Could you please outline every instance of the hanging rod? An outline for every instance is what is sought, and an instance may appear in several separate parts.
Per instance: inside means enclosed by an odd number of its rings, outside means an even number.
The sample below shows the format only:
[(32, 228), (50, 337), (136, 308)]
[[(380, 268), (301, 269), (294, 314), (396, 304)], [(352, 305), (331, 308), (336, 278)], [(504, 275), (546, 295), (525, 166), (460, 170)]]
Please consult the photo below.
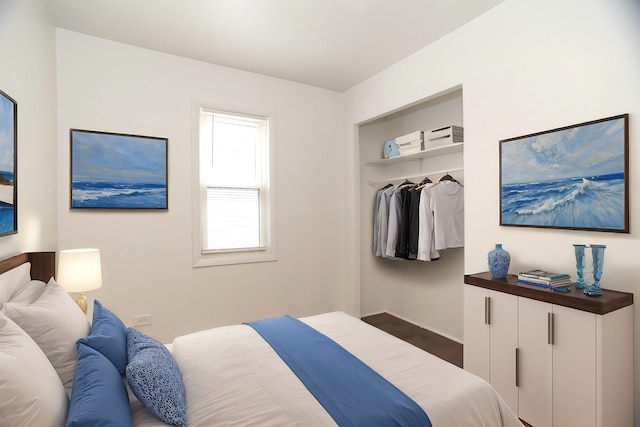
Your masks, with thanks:
[(368, 184), (371, 185), (378, 185), (390, 183), (393, 184), (398, 184), (406, 180), (414, 181), (415, 180), (422, 180), (425, 176), (432, 177), (439, 175), (438, 178), (442, 175), (458, 172), (462, 172), (465, 170), (462, 168), (455, 168), (438, 171), (433, 171), (425, 173), (409, 176), (405, 176), (393, 178), (389, 178), (384, 180), (369, 181)]

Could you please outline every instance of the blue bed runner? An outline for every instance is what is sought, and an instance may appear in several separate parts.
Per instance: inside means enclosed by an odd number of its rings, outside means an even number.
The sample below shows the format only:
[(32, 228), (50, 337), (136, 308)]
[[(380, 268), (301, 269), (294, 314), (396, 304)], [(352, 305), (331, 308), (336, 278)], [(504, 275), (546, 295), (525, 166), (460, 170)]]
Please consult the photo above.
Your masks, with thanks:
[(419, 426), (432, 427), (429, 417), (417, 403), (363, 362), (332, 340), (306, 324), (290, 316), (281, 316), (247, 323), (263, 337), (304, 384), (336, 422), (340, 426), (370, 427), (375, 426)]

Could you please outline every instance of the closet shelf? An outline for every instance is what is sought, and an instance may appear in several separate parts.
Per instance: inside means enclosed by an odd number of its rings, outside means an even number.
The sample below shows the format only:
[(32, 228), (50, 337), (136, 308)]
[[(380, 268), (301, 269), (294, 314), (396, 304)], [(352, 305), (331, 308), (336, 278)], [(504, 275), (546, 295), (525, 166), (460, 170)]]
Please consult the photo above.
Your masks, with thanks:
[(463, 172), (465, 168), (455, 168), (451, 169), (437, 171), (430, 171), (416, 175), (412, 176), (405, 176), (393, 178), (389, 178), (384, 180), (369, 181), (368, 184), (373, 186), (374, 185), (388, 184), (389, 183), (394, 184), (398, 184), (402, 182), (406, 179), (412, 181), (418, 181), (422, 180), (426, 176), (437, 179), (441, 176), (450, 173)]
[(441, 156), (455, 153), (462, 152), (464, 143), (454, 143), (447, 145), (423, 150), (417, 153), (385, 159), (381, 159), (365, 163), (365, 165), (387, 165), (409, 161), (414, 160), (419, 160), (425, 158)]

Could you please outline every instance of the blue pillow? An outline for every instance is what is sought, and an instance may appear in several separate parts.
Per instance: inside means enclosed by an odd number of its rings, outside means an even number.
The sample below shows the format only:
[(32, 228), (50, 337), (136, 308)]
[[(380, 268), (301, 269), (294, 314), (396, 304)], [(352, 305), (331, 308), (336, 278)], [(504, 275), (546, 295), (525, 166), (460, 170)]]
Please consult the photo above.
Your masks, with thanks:
[(129, 386), (134, 394), (142, 404), (164, 422), (177, 426), (186, 426), (186, 415), (185, 392), (179, 368), (174, 358), (165, 346), (153, 338), (133, 328), (127, 328), (127, 346), (129, 362), (126, 368), (126, 374)]
[(111, 361), (121, 375), (124, 375), (127, 363), (127, 331), (125, 326), (121, 320), (113, 313), (105, 307), (97, 300), (94, 301), (93, 321), (89, 336), (78, 339), (78, 343), (82, 343), (98, 351)]
[(66, 427), (127, 427), (131, 426), (130, 406), (127, 391), (121, 376), (112, 363), (96, 350), (80, 343), (77, 345), (78, 357), (73, 384), (71, 399), (67, 416)]

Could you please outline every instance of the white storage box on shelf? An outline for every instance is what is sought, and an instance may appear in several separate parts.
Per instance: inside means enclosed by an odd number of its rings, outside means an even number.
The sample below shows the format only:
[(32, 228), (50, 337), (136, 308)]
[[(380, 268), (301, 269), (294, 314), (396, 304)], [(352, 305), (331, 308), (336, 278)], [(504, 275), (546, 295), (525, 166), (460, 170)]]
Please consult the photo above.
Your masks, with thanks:
[(422, 131), (417, 131), (402, 136), (396, 137), (395, 140), (399, 151), (401, 156), (412, 154), (419, 152), (423, 150), (424, 137)]
[(414, 142), (402, 145), (398, 145), (398, 149), (400, 153), (401, 156), (417, 153), (421, 151), (422, 151), (422, 141), (416, 141)]
[(455, 143), (462, 143), (464, 139), (464, 128), (454, 125), (432, 130), (425, 133), (425, 139), (424, 148), (427, 149)]
[(421, 131), (416, 131), (402, 136), (396, 137), (395, 140), (398, 145), (402, 145), (416, 141), (422, 141), (423, 139), (423, 132)]

